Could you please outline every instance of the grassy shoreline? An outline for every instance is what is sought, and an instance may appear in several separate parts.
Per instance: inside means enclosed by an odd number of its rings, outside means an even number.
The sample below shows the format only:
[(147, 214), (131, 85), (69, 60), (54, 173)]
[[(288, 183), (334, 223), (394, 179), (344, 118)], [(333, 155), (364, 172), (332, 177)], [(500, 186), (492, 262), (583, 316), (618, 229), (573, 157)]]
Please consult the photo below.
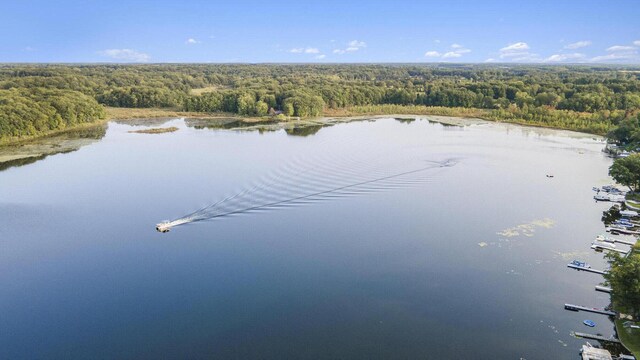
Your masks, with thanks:
[[(574, 131), (598, 135), (603, 135), (603, 131), (592, 131), (574, 126), (551, 124), (539, 121), (533, 121), (515, 118), (499, 118), (492, 110), (473, 108), (439, 107), (434, 107), (415, 105), (372, 105), (370, 106), (359, 106), (335, 109), (326, 109), (323, 113), (324, 117), (344, 118), (349, 117), (396, 115), (421, 115), (444, 116), (467, 118), (474, 118), (489, 121), (536, 127)], [(173, 118), (178, 117), (207, 119), (226, 118), (233, 118), (249, 124), (257, 122), (272, 121), (276, 123), (286, 123), (294, 120), (278, 120), (267, 117), (245, 117), (230, 113), (187, 112), (176, 108), (122, 108), (106, 107), (107, 118), (89, 123), (85, 123), (63, 129), (55, 130), (33, 136), (0, 139), (0, 146), (17, 145), (37, 139), (63, 134), (70, 131), (101, 125), (112, 120), (120, 120), (150, 118)]]

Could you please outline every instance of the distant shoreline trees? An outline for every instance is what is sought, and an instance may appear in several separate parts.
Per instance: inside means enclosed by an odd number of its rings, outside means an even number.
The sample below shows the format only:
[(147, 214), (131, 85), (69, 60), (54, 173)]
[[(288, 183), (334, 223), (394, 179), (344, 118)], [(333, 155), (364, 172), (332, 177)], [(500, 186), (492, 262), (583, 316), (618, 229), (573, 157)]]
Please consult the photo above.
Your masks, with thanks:
[[(31, 101), (39, 102), (37, 93), (46, 90), (66, 91), (82, 95), (89, 108), (95, 108), (95, 102), (106, 106), (140, 108), (168, 108), (201, 112), (224, 112), (247, 116), (264, 116), (272, 109), (288, 116), (308, 117), (321, 115), (325, 110), (385, 105), (419, 106), (484, 109), (490, 112), (490, 118), (572, 129), (602, 134), (637, 118), (640, 107), (640, 73), (613, 66), (562, 66), (450, 64), (398, 65), (356, 64), (300, 65), (200, 64), (152, 65), (0, 65), (0, 90), (19, 92), (2, 95), (7, 99), (0, 115), (5, 127), (0, 129), (0, 138), (17, 134), (28, 135), (74, 122), (72, 113), (60, 114), (60, 120), (38, 105), (25, 105)], [(23, 107), (34, 107), (34, 113), (25, 117), (31, 125), (5, 119), (25, 111)], [(625, 128), (621, 132), (621, 138), (640, 137), (640, 132), (623, 134)], [(41, 119), (44, 113), (54, 118)], [(101, 118), (96, 112), (94, 119)]]

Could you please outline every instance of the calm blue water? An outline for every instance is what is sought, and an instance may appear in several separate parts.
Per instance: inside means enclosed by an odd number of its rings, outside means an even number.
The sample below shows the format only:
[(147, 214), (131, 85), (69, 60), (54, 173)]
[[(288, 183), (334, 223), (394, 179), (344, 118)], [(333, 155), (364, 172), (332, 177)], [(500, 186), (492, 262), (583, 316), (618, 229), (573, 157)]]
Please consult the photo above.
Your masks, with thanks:
[[(305, 138), (280, 131), (262, 133), (196, 129), (177, 119), (164, 124), (181, 130), (165, 134), (131, 134), (132, 126), (111, 122), (103, 140), (75, 151), (0, 172), (0, 358), (408, 358), (555, 359), (576, 358), (582, 341), (569, 336), (572, 330), (585, 331), (583, 319), (595, 320), (597, 327), (591, 331), (611, 335), (614, 325), (604, 316), (564, 311), (564, 302), (601, 307), (608, 305), (608, 296), (593, 290), (600, 276), (572, 271), (565, 266), (572, 259), (586, 260), (596, 268), (604, 268), (603, 256), (588, 249), (592, 238), (604, 230), (599, 218), (608, 205), (593, 202), (592, 186), (605, 184), (610, 160), (601, 153), (602, 142), (584, 135), (490, 123), (454, 128), (422, 120), (406, 124), (392, 119), (334, 125)], [(177, 227), (166, 235), (154, 231), (155, 223), (181, 216), (241, 190), (269, 172), (299, 161), (323, 161), (337, 164), (400, 164), (410, 161), (456, 159), (457, 165), (424, 173), (418, 185), (313, 203), (288, 209), (271, 210)]]

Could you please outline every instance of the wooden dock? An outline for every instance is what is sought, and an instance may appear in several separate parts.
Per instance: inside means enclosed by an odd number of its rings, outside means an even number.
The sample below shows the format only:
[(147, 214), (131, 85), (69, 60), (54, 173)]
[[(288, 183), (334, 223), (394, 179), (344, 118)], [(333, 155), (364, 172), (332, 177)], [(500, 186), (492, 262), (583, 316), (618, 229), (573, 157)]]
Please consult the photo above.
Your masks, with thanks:
[(590, 339), (597, 340), (603, 342), (620, 343), (620, 340), (617, 339), (613, 337), (609, 337), (609, 338), (599, 335), (577, 332), (573, 332), (573, 335), (580, 338)]
[(565, 309), (573, 311), (583, 311), (601, 314), (611, 316), (615, 316), (616, 314), (615, 312), (603, 309), (595, 308), (591, 308), (579, 305), (568, 304), (564, 304)]
[(575, 265), (570, 263), (570, 264), (567, 265), (567, 267), (578, 270), (579, 271), (584, 271), (594, 273), (601, 274), (601, 275), (606, 273), (606, 271), (589, 268), (578, 266)]
[(607, 293), (611, 293), (611, 288), (599, 285), (596, 285), (595, 288), (596, 291), (606, 292)]

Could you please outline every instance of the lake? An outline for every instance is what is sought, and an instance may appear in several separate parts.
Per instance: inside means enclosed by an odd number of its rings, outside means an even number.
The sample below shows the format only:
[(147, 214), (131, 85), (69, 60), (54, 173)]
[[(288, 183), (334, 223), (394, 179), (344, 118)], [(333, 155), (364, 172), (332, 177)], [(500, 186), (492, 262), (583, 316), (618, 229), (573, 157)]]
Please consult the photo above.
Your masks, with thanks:
[[(593, 290), (602, 277), (566, 268), (572, 259), (587, 261), (597, 270), (606, 267), (602, 255), (589, 250), (592, 239), (605, 230), (599, 218), (611, 204), (594, 202), (592, 187), (610, 183), (606, 172), (612, 161), (602, 153), (603, 140), (591, 135), (478, 121), (453, 121), (460, 126), (419, 118), (415, 120), (383, 118), (291, 131), (235, 131), (196, 126), (183, 119), (168, 119), (161, 126), (176, 126), (179, 131), (162, 134), (129, 133), (146, 127), (144, 123), (110, 122), (104, 136), (75, 150), (0, 170), (0, 358), (363, 358), (575, 359), (584, 340), (571, 337), (571, 330), (613, 335), (613, 323), (604, 316), (563, 310), (564, 302), (602, 308), (610, 303), (608, 295)], [(341, 196), (179, 226), (164, 234), (154, 231), (155, 223), (181, 216), (262, 182), (263, 194), (278, 184), (278, 176), (263, 180), (287, 167), (313, 169), (315, 187), (338, 181), (342, 184), (450, 160), (453, 166), (427, 168), (409, 182)], [(597, 322), (593, 330), (581, 324), (585, 318)], [(288, 190), (307, 191), (292, 180)]]

